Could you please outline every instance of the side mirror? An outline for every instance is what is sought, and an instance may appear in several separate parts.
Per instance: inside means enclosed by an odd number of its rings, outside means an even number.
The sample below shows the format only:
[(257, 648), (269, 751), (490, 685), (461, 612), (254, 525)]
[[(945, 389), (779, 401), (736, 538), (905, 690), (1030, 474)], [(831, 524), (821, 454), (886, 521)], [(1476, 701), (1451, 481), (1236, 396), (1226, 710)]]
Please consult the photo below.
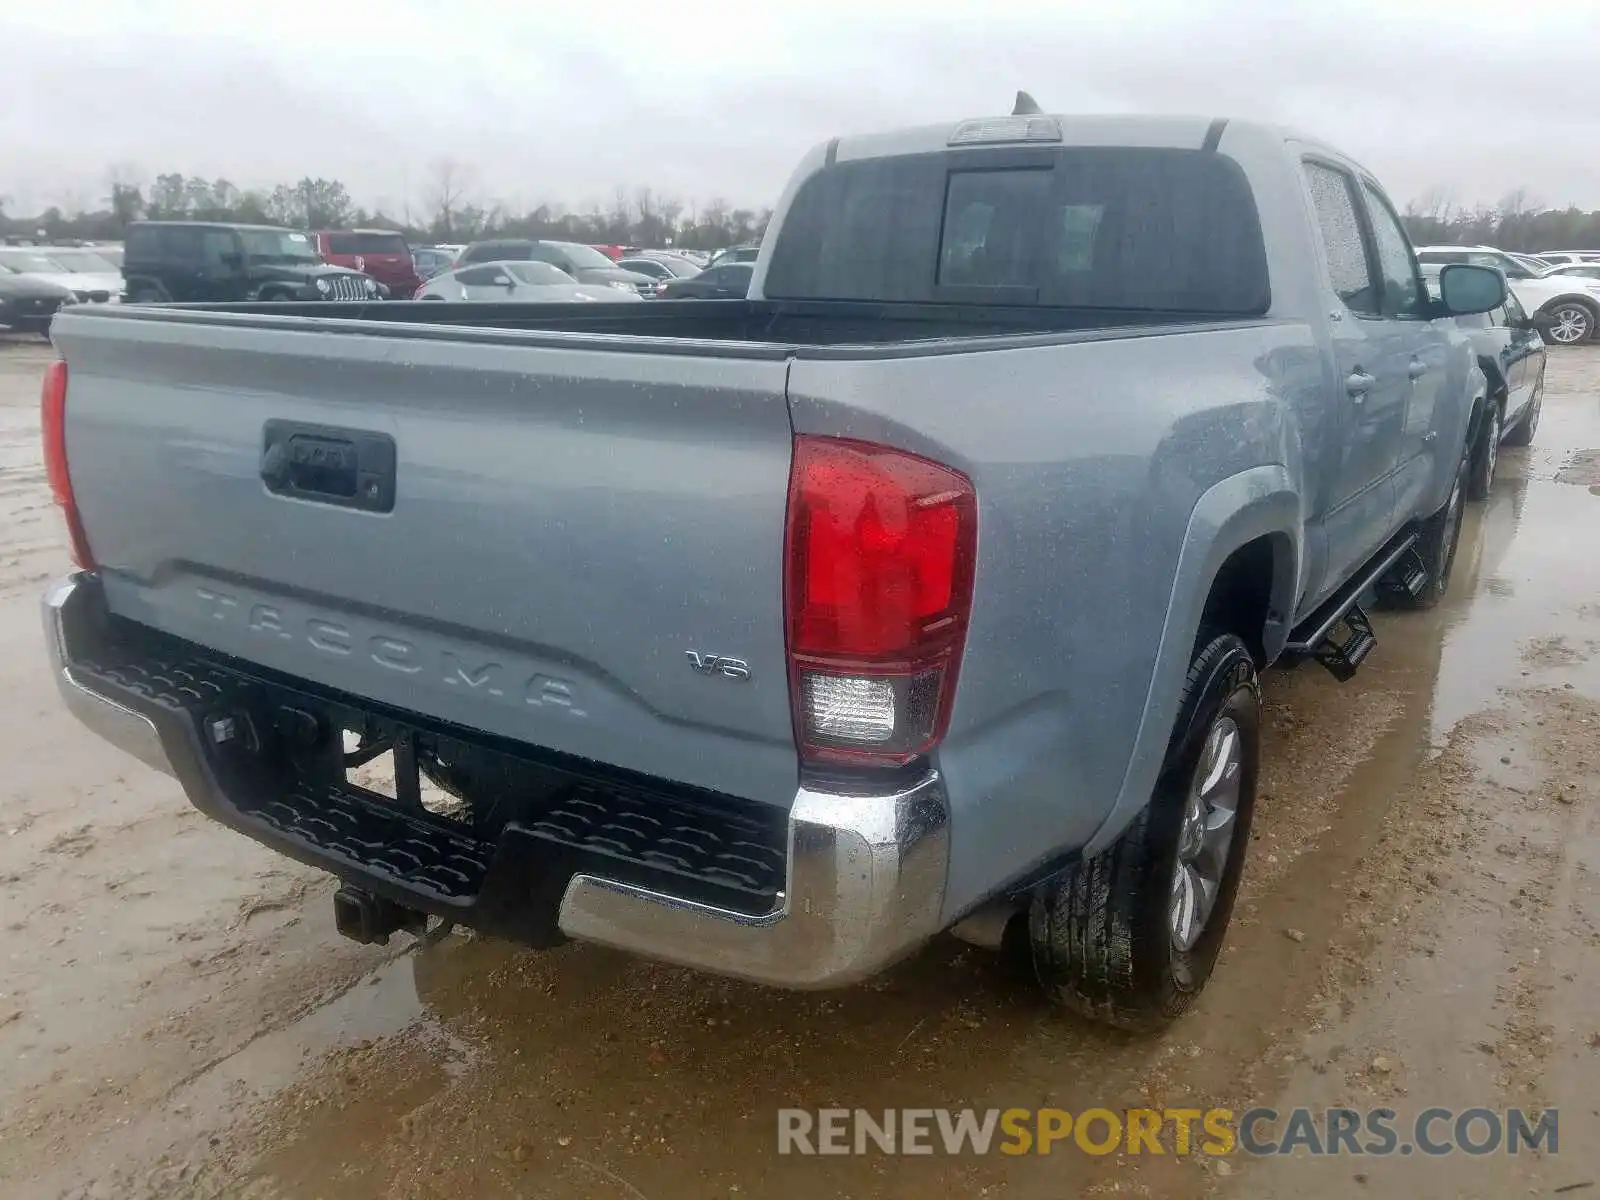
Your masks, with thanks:
[(509, 289), (514, 288), (515, 284), (512, 278), (508, 275), (496, 275), (493, 280), (494, 284)]
[(1504, 276), (1495, 268), (1464, 264), (1453, 264), (1444, 266), (1440, 274), (1439, 285), (1441, 316), (1466, 316), (1489, 312), (1505, 303), (1507, 288)]

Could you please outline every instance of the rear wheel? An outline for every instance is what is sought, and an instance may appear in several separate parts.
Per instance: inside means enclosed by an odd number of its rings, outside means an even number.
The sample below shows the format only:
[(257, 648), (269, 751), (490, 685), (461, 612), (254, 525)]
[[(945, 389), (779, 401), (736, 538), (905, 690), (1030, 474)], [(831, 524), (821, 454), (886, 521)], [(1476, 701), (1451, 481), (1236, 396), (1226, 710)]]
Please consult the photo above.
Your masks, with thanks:
[(1244, 642), (1234, 634), (1203, 634), (1189, 671), (1163, 769), (1149, 804), (1108, 849), (1076, 864), (1034, 895), (1027, 924), (1035, 971), (1048, 996), (1058, 1005), (1090, 1018), (1128, 1029), (1156, 1029), (1188, 1010), (1214, 969), (1228, 923), (1248, 843), (1258, 767), (1260, 698), (1254, 661)]
[(1542, 407), (1542, 398), (1545, 380), (1544, 369), (1541, 367), (1531, 398), (1523, 413), (1505, 436), (1505, 444), (1515, 447), (1524, 447), (1531, 445), (1538, 426)]
[(1438, 604), (1447, 591), (1459, 541), (1469, 474), (1471, 470), (1472, 456), (1470, 452), (1463, 459), (1453, 482), (1450, 494), (1444, 506), (1424, 523), (1416, 550), (1428, 575), (1427, 583), (1415, 596), (1400, 589), (1393, 594), (1391, 602), (1399, 607), (1415, 609), (1430, 609)]
[(1596, 324), (1595, 311), (1578, 301), (1562, 301), (1545, 310), (1547, 322), (1545, 333), (1550, 340), (1560, 345), (1576, 345), (1587, 341), (1594, 333)]

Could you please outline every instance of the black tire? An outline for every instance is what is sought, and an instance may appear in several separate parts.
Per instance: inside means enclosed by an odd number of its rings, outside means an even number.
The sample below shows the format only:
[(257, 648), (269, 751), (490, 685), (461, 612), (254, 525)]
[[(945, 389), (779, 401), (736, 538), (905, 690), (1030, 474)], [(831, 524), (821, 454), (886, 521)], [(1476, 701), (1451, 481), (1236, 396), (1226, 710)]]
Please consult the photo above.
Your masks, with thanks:
[(1540, 419), (1545, 379), (1544, 368), (1541, 367), (1531, 398), (1522, 415), (1506, 434), (1504, 440), (1506, 445), (1514, 447), (1526, 447), (1532, 444)]
[[(1036, 976), (1051, 1001), (1077, 1014), (1121, 1028), (1139, 1030), (1159, 1029), (1188, 1010), (1211, 975), (1222, 945), (1248, 845), (1259, 758), (1260, 695), (1253, 657), (1236, 634), (1203, 634), (1189, 670), (1163, 768), (1149, 804), (1111, 846), (1093, 858), (1077, 862), (1035, 894), (1028, 915), (1028, 932)], [(1220, 878), (1209, 909), (1188, 949), (1181, 947), (1173, 930), (1180, 850), (1196, 772), (1216, 730), (1226, 730), (1228, 720), (1237, 739), (1237, 790), (1230, 840), (1220, 855)]]
[(1394, 592), (1389, 598), (1395, 607), (1421, 610), (1434, 608), (1447, 592), (1459, 542), (1472, 458), (1471, 452), (1463, 458), (1445, 505), (1425, 522), (1416, 549), (1428, 574), (1428, 582), (1415, 598), (1405, 591)]
[(1494, 396), (1488, 402), (1470, 459), (1465, 488), (1466, 498), (1473, 501), (1486, 501), (1492, 492), (1499, 447), (1503, 436), (1503, 396)]

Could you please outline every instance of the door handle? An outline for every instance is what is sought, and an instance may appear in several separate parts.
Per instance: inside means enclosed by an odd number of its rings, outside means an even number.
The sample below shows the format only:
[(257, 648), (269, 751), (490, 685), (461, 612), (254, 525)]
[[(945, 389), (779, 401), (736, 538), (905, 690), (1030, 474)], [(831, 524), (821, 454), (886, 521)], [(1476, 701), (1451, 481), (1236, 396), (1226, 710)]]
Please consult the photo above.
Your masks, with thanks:
[(1410, 379), (1414, 381), (1420, 378), (1428, 372), (1429, 366), (1419, 359), (1413, 357), (1408, 366), (1408, 375)]
[(1359, 403), (1376, 383), (1376, 377), (1358, 367), (1347, 376), (1345, 381), (1348, 394)]

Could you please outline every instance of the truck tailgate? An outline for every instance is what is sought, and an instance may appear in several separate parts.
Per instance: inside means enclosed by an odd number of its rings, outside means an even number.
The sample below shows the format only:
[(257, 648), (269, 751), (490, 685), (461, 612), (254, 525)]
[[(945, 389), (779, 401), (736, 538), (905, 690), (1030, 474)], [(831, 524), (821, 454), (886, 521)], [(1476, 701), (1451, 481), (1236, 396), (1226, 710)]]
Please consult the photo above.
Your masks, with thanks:
[[(221, 652), (383, 703), (550, 749), (770, 804), (792, 801), (797, 775), (785, 656), (782, 549), (791, 441), (783, 353), (752, 346), (750, 356), (606, 349), (522, 334), (430, 336), (341, 332), (338, 323), (176, 314), (58, 320), (53, 335), (68, 365), (67, 447), (75, 494), (113, 612)], [(263, 466), (270, 426), (344, 471), (350, 446), (379, 446), (360, 460), (362, 496), (371, 482), (379, 494), (367, 509), (268, 486), (283, 462)], [(386, 438), (393, 440), (393, 483), (366, 476)], [(296, 480), (344, 491), (335, 476), (299, 475)], [(718, 656), (747, 664), (747, 671), (705, 670)]]

